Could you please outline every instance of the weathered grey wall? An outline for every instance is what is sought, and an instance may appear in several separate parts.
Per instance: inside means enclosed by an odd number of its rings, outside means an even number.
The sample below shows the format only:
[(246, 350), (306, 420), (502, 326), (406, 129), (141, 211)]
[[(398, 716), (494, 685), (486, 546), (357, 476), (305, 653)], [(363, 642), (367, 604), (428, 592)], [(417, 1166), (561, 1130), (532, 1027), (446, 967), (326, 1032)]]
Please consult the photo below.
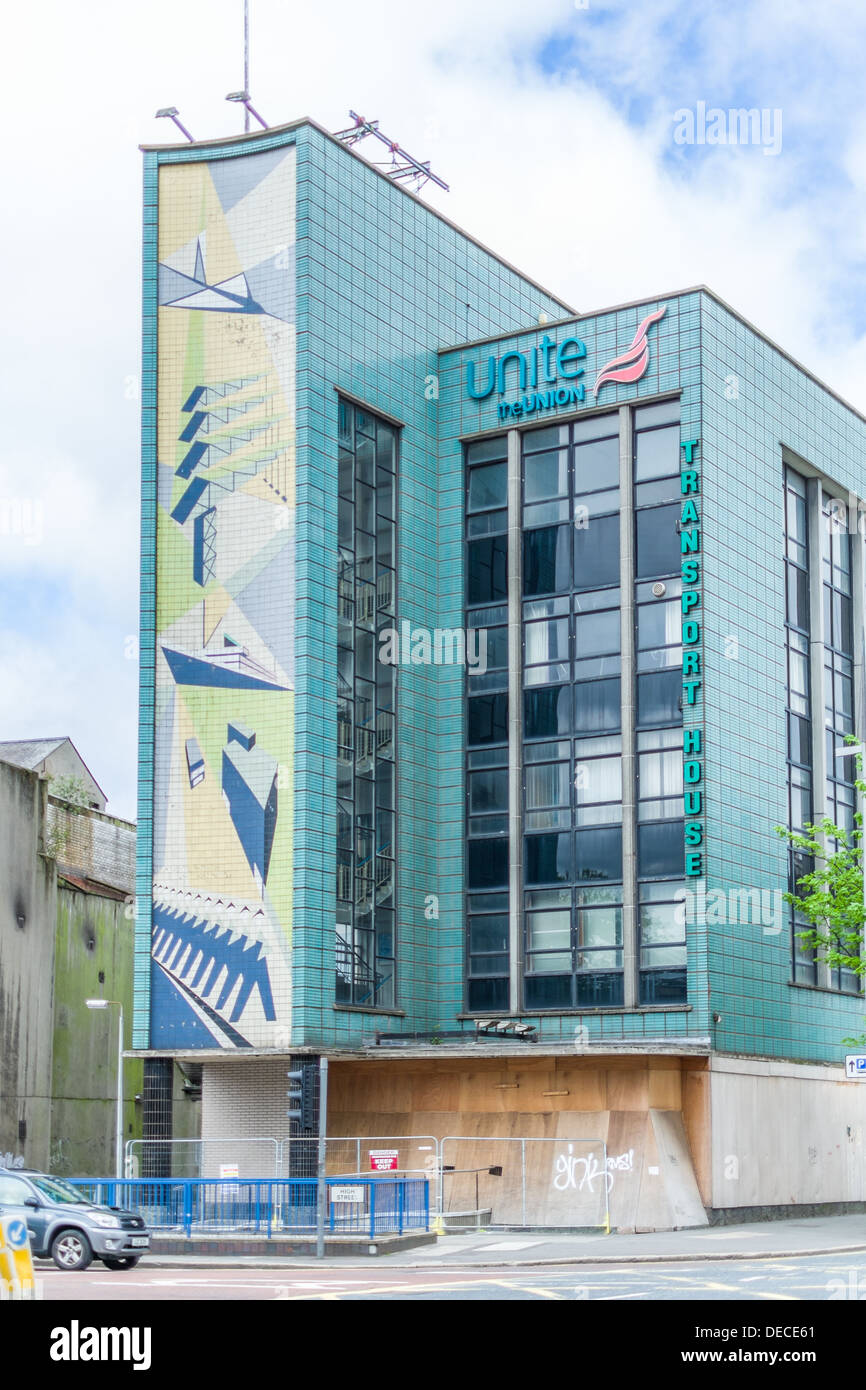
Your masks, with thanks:
[(50, 795), (48, 799), (47, 841), (58, 862), (86, 876), (130, 894), (134, 893), (136, 829), (134, 824), (91, 810), (76, 809)]
[(765, 1061), (715, 1056), (711, 1063), (712, 1207), (726, 1208), (866, 1201), (866, 1152), (863, 1145), (866, 1128), (866, 1083), (845, 1080), (843, 1067)]
[[(115, 1155), (118, 1009), (87, 1010), (85, 1000), (92, 997), (117, 1001), (123, 1004), (125, 1047), (131, 1046), (133, 961), (133, 921), (124, 901), (76, 889), (60, 881), (57, 901), (51, 1171), (64, 1176), (113, 1175)], [(142, 1062), (124, 1062), (123, 1141), (141, 1136), (141, 1109), (133, 1098), (142, 1091)]]
[(54, 937), (56, 917), (56, 887), (54, 863), (40, 855), (41, 804), (46, 790), (36, 774), (0, 761), (0, 1159), (23, 1157), (29, 1165), (46, 1167), (50, 1150), (50, 1103), (52, 1070)]

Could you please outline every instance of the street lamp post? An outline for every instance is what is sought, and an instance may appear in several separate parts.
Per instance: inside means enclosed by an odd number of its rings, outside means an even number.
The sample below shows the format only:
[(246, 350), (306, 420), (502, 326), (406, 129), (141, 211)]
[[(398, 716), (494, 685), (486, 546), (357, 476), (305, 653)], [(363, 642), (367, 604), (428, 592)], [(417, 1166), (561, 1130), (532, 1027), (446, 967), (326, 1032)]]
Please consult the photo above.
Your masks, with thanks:
[(86, 999), (87, 1009), (98, 1010), (106, 1009), (112, 1006), (117, 1007), (119, 1011), (116, 1089), (115, 1161), (115, 1174), (118, 1179), (123, 1178), (123, 1072), (123, 1007), (121, 1002), (102, 999)]

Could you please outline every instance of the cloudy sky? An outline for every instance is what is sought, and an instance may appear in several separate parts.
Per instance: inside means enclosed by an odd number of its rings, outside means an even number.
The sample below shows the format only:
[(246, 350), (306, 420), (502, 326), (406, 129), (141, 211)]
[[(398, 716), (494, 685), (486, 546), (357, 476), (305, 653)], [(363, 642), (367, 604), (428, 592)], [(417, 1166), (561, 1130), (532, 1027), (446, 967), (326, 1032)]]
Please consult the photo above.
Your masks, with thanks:
[[(861, 409), (866, 409), (866, 119), (862, 98), (866, 12), (860, 0), (751, 0), (648, 0), (440, 0), (436, 3), (252, 0), (251, 85), (255, 103), (273, 125), (307, 114), (333, 130), (348, 124), (349, 107), (373, 119), (450, 183), (451, 193), (428, 195), (449, 217), (583, 311), (704, 282)], [(152, 119), (157, 107), (174, 104), (197, 139), (236, 133), (242, 120), (223, 95), (242, 86), (242, 0), (34, 0), (3, 11), (3, 292), (2, 385), (6, 419), (0, 473), (0, 738), (70, 734), (119, 815), (134, 816), (137, 671), (140, 160), (137, 144), (173, 139), (171, 123)], [(680, 144), (681, 112), (752, 106), (769, 112), (765, 145)]]

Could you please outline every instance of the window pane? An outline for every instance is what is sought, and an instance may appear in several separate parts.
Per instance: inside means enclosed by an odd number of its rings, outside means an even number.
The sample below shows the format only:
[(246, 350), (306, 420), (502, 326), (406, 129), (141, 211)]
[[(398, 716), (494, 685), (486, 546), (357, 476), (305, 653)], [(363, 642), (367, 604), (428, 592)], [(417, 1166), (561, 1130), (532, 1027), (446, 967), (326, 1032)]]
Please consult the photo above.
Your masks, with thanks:
[(561, 1008), (567, 1008), (571, 1006), (572, 975), (547, 977), (535, 975), (525, 978), (525, 1001), (527, 1010), (539, 1010)]
[(507, 810), (508, 806), (508, 770), (504, 769), (473, 772), (469, 776), (469, 801), (470, 813), (477, 814)]
[(649, 479), (680, 473), (679, 426), (674, 426), (670, 428), (636, 433), (635, 480), (639, 482)]
[(507, 435), (497, 437), (477, 442), (468, 446), (466, 452), (466, 459), (468, 464), (473, 464), (507, 458)]
[(680, 515), (680, 508), (677, 504), (640, 510), (636, 514), (636, 575), (637, 579), (677, 574), (680, 568), (680, 537), (675, 527)]
[(649, 822), (638, 825), (638, 872), (640, 877), (683, 877), (685, 864), (685, 856), (682, 819), (672, 822)]
[(567, 806), (569, 802), (569, 765), (564, 762), (551, 764), (531, 765), (525, 769), (526, 785), (526, 810), (558, 806)]
[(467, 703), (468, 715), (468, 744), (478, 744), (502, 742), (506, 741), (508, 736), (507, 720), (508, 698), (507, 693), (498, 693), (470, 698)]
[(684, 904), (678, 903), (642, 904), (640, 911), (641, 942), (643, 946), (660, 945), (685, 942)]
[[(526, 917), (527, 951), (543, 950), (570, 950), (571, 940), (571, 915), (569, 910), (539, 913), (528, 913)], [(566, 968), (571, 968), (569, 962)]]
[(470, 948), (471, 952), (503, 952), (508, 950), (509, 936), (508, 915), (495, 915), (469, 918)]
[(507, 596), (507, 536), (502, 535), (469, 541), (467, 545), (467, 602), (471, 604), (492, 603), (504, 600)]
[(507, 1011), (509, 1004), (508, 996), (509, 990), (509, 981), (507, 976), (499, 979), (470, 980), (468, 987), (467, 998), (469, 1010), (475, 1012), (496, 1012)]
[(523, 558), (524, 568), (523, 591), (525, 596), (562, 591), (570, 587), (571, 576), (569, 526), (543, 528), (525, 532)]
[(594, 759), (586, 762), (578, 762), (575, 782), (578, 804), (602, 802), (619, 802), (622, 798), (622, 757)]
[(469, 473), (469, 485), (468, 506), (469, 512), (496, 507), (505, 507), (507, 502), (507, 466), (504, 462), (471, 469)]
[(641, 971), (640, 978), (640, 1003), (645, 1004), (666, 1004), (687, 1002), (687, 987), (686, 970), (673, 969), (661, 970)]
[(567, 490), (567, 450), (531, 455), (524, 460), (524, 499), (526, 503), (536, 502), (563, 496)]
[(639, 754), (639, 795), (641, 799), (681, 796), (683, 792), (682, 769), (683, 755), (681, 750), (671, 750), (643, 753)]
[(680, 723), (682, 719), (680, 700), (683, 694), (681, 670), (672, 670), (638, 675), (637, 680), (637, 690), (638, 724), (643, 725), (674, 723)]
[(585, 909), (578, 911), (578, 945), (585, 949), (596, 947), (617, 947), (622, 945), (622, 908), (616, 907)]
[(638, 631), (637, 644), (639, 649), (646, 649), (679, 644), (681, 640), (681, 600), (677, 598), (670, 601), (639, 605), (637, 610), (638, 618)]
[(468, 840), (467, 845), (467, 885), (469, 889), (504, 887), (508, 884), (508, 843), (503, 838), (494, 840)]
[(622, 832), (619, 826), (580, 831), (576, 832), (576, 879), (587, 881), (600, 880), (622, 880)]
[(577, 615), (575, 622), (576, 640), (576, 657), (581, 658), (620, 651), (620, 613), (618, 608), (606, 611)]
[(615, 436), (607, 439), (574, 445), (575, 492), (578, 496), (583, 492), (619, 486), (619, 438)]
[(525, 881), (526, 885), (562, 882), (567, 882), (571, 877), (572, 865), (571, 836), (570, 832), (525, 836)]
[(548, 738), (569, 732), (571, 727), (571, 687), (566, 686), (530, 689), (524, 692), (524, 734), (526, 738)]
[(575, 589), (592, 589), (619, 583), (619, 516), (608, 516), (591, 519), (585, 527), (575, 529), (574, 551), (575, 555)]
[(616, 678), (579, 683), (575, 687), (575, 728), (578, 733), (588, 733), (620, 728), (620, 680)]
[(526, 624), (524, 629), (525, 639), (525, 661), (526, 665), (567, 660), (569, 656), (568, 619), (560, 619), (553, 621), (544, 621)]

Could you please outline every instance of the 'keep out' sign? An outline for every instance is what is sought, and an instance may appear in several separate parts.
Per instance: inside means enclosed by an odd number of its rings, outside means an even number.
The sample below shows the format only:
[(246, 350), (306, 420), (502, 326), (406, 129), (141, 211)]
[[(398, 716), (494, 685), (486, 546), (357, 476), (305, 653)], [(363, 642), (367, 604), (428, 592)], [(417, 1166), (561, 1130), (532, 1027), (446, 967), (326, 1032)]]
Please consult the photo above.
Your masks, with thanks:
[(369, 1154), (371, 1172), (398, 1170), (399, 1151), (391, 1149), (385, 1150), (371, 1150)]

